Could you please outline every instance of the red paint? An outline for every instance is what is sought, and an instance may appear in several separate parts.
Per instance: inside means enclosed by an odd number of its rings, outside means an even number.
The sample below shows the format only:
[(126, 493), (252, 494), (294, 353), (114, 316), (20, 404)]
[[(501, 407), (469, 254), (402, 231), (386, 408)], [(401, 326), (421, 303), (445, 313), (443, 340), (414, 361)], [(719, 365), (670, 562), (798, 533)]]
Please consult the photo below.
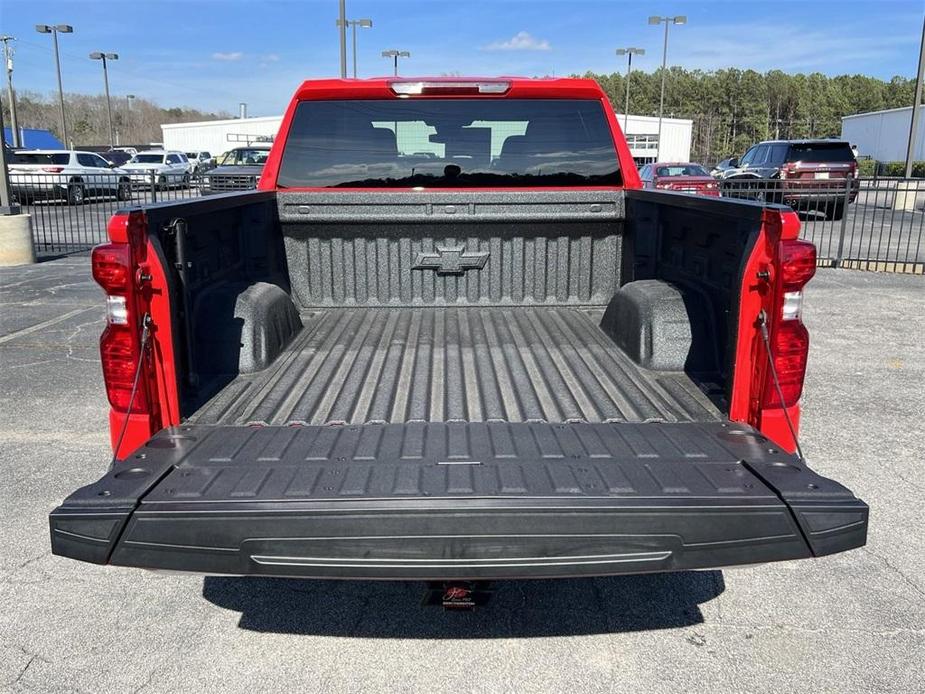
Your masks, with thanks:
[[(143, 212), (116, 215), (110, 220), (108, 231), (112, 243), (99, 246), (93, 252), (93, 276), (108, 294), (125, 298), (130, 322), (125, 325), (107, 325), (101, 338), (101, 357), (105, 382), (110, 403), (110, 431), (112, 444), (114, 448), (124, 424), (128, 420), (122, 444), (116, 454), (121, 460), (166, 425), (179, 424), (180, 418), (167, 280), (161, 260), (147, 235), (147, 223)], [(141, 349), (142, 318), (146, 314), (151, 316), (149, 340), (136, 394), (128, 415), (128, 403)]]
[[(770, 374), (768, 358), (761, 336), (758, 318), (763, 309), (768, 316), (772, 349), (784, 339), (788, 330), (802, 334), (805, 330), (800, 321), (780, 321), (783, 292), (802, 287), (815, 271), (815, 267), (810, 271), (806, 264), (811, 244), (797, 240), (801, 227), (796, 213), (764, 210), (761, 230), (743, 272), (738, 315), (738, 330), (729, 417), (733, 420), (753, 425), (785, 450), (793, 452), (796, 446), (787, 424), (784, 412), (776, 398), (768, 398)], [(801, 413), (797, 395), (793, 403), (786, 410), (797, 431)], [(762, 280), (758, 274), (768, 272), (767, 280)], [(781, 322), (790, 324), (779, 333)], [(790, 386), (792, 396), (796, 391), (795, 386)], [(802, 373), (798, 384), (802, 390)], [(783, 259), (788, 261), (785, 271)]]

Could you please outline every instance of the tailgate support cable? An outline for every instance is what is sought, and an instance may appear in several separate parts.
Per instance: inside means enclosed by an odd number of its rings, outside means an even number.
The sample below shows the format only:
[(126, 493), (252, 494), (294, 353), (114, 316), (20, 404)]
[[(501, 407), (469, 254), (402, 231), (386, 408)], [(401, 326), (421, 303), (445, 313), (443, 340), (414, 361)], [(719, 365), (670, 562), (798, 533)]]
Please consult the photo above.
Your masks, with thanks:
[(132, 408), (136, 395), (144, 360), (150, 333), (151, 318), (150, 314), (145, 313), (142, 319), (142, 332), (140, 342), (139, 358), (134, 377), (132, 387), (128, 404), (116, 444), (114, 447), (113, 454), (110, 464), (110, 468), (114, 467), (118, 460), (118, 452), (121, 446), (127, 430)]
[(762, 309), (758, 318), (758, 322), (763, 342), (768, 358), (770, 371), (775, 388), (782, 407), (785, 420), (795, 445), (796, 451), (801, 461), (805, 463), (805, 458), (802, 451), (795, 428), (789, 413), (787, 407), (783, 406), (784, 399), (770, 344), (768, 329), (768, 320), (766, 312)]

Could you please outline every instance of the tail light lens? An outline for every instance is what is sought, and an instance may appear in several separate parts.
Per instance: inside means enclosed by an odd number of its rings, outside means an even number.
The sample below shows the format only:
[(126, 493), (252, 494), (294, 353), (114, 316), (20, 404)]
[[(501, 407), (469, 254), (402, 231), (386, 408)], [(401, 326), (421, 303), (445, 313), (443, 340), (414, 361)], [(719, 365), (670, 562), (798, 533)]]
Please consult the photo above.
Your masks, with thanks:
[[(92, 275), (106, 293), (107, 325), (100, 339), (100, 348), (102, 368), (108, 399), (114, 410), (124, 413), (149, 413), (149, 400), (144, 375), (140, 376), (134, 399), (132, 399), (132, 389), (142, 354), (140, 341), (141, 319), (136, 304), (137, 300), (134, 279), (134, 265), (131, 247), (126, 241), (99, 245), (92, 251)], [(126, 218), (117, 216), (110, 223), (110, 238), (128, 240), (124, 228), (127, 222)]]
[(768, 379), (763, 400), (764, 407), (769, 408), (791, 407), (797, 403), (801, 397), (806, 369), (809, 344), (809, 333), (800, 320), (786, 320), (780, 322), (771, 335), (771, 349), (781, 391), (779, 395), (772, 379)]
[(780, 266), (779, 282), (780, 292), (777, 304), (777, 315), (772, 319), (769, 337), (772, 359), (779, 381), (780, 393), (775, 385), (771, 373), (767, 377), (761, 406), (768, 408), (792, 407), (801, 397), (808, 358), (809, 334), (802, 320), (802, 289), (816, 272), (816, 247), (811, 243), (795, 239), (785, 239), (780, 242), (779, 252)]
[(64, 169), (64, 167), (42, 167), (42, 171), (49, 173), (53, 173), (56, 174), (61, 173)]

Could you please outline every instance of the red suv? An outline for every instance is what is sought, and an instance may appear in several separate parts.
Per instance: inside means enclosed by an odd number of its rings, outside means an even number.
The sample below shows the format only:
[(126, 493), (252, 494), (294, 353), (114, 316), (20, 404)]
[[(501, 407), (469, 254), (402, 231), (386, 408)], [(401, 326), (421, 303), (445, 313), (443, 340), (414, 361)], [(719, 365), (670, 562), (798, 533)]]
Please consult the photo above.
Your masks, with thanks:
[(839, 220), (843, 217), (846, 203), (853, 203), (858, 193), (858, 168), (856, 159), (848, 141), (815, 140), (766, 141), (754, 145), (740, 159), (729, 162), (733, 166), (722, 174), (722, 194), (737, 197), (753, 197), (788, 204), (800, 211), (811, 209), (823, 212), (829, 219)]

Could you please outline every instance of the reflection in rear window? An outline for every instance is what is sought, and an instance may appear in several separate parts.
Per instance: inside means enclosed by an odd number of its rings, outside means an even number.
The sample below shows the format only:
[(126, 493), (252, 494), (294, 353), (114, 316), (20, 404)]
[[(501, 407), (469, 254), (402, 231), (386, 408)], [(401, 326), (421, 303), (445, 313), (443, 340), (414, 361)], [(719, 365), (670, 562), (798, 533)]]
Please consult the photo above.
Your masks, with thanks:
[(67, 153), (39, 153), (22, 152), (13, 154), (12, 164), (35, 165), (67, 165), (71, 156)]
[(299, 104), (285, 146), (278, 182), (281, 187), (439, 187), (620, 185), (621, 178), (613, 140), (601, 103), (589, 100), (531, 100), (474, 98), (456, 99), (340, 101), (307, 101)]
[(843, 163), (855, 161), (852, 151), (847, 143), (812, 143), (808, 144), (791, 145), (787, 161), (792, 162), (819, 163)]

